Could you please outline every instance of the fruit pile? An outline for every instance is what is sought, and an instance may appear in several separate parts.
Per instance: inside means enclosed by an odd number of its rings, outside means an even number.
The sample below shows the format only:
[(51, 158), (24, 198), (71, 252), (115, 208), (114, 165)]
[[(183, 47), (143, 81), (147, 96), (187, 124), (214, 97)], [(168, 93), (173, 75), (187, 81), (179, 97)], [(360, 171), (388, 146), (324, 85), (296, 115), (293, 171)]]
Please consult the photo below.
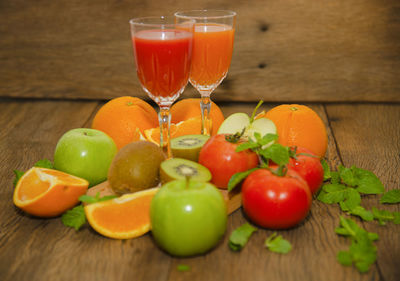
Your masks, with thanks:
[(327, 135), (324, 124), (318, 115), (308, 107), (300, 105), (282, 105), (256, 115), (260, 102), (251, 117), (243, 113), (235, 113), (225, 119), (218, 106), (213, 103), (211, 112), (212, 132), (211, 136), (200, 135), (201, 121), (199, 99), (184, 99), (172, 106), (171, 146), (174, 158), (166, 159), (163, 149), (158, 146), (160, 131), (156, 112), (149, 104), (135, 97), (121, 97), (110, 101), (100, 108), (93, 120), (92, 128), (79, 128), (67, 132), (58, 140), (54, 155), (54, 166), (46, 161), (45, 167), (39, 164), (19, 176), (14, 193), (14, 204), (31, 215), (45, 217), (62, 216), (63, 224), (79, 229), (86, 221), (99, 233), (110, 238), (125, 239), (137, 237), (152, 229), (152, 236), (160, 247), (172, 255), (187, 256), (202, 254), (215, 247), (225, 234), (228, 214), (227, 202), (223, 194), (241, 187), (243, 209), (250, 220), (258, 226), (275, 229), (290, 228), (304, 220), (310, 210), (312, 198), (322, 184), (324, 171), (320, 161), (327, 149)]

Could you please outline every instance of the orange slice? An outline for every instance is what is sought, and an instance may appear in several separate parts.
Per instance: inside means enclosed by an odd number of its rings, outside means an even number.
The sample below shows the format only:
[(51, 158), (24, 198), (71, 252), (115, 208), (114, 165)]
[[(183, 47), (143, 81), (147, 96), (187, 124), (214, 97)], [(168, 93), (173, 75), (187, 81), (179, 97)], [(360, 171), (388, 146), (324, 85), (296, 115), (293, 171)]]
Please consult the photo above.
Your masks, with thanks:
[[(201, 117), (196, 117), (190, 118), (188, 119), (180, 122), (176, 124), (171, 124), (170, 129), (170, 135), (171, 139), (174, 138), (185, 135), (201, 134)], [(150, 129), (144, 131), (145, 137), (150, 141), (156, 144), (159, 144), (160, 140), (160, 129), (161, 128), (158, 127)]]
[(94, 230), (106, 237), (118, 239), (128, 239), (137, 237), (144, 234), (150, 230), (150, 205), (152, 199), (159, 189), (158, 187), (157, 187), (130, 194), (126, 194), (120, 197), (110, 200), (86, 205), (84, 208), (87, 220)]
[(14, 191), (13, 200), (15, 205), (24, 211), (32, 215), (42, 217), (52, 217), (60, 215), (78, 203), (78, 199), (81, 195), (85, 194), (89, 184), (86, 180), (55, 170), (43, 168), (33, 167), (24, 174), (18, 182)]

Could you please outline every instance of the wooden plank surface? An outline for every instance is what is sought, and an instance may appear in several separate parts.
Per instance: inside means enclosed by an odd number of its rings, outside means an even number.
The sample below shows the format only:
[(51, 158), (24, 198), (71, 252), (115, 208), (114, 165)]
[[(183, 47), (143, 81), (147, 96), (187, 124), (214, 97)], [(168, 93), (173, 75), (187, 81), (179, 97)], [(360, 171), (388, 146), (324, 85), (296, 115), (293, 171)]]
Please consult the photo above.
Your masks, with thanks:
[[(17, 97), (84, 99), (105, 99), (125, 95), (145, 97), (135, 74), (128, 20), (133, 17), (171, 14), (177, 10), (205, 8), (232, 9), (238, 12), (234, 52), (231, 66), (228, 76), (212, 97), (216, 101), (257, 101), (261, 99), (268, 101), (326, 101), (330, 102), (341, 101), (400, 101), (400, 2), (396, 0), (379, 0), (295, 1), (264, 0), (238, 1), (217, 0), (212, 2), (204, 0), (188, 1), (113, 1), (101, 0), (95, 1), (69, 0), (49, 1), (43, 0), (31, 1), (0, 1), (0, 96)], [(184, 93), (186, 97), (198, 95), (190, 85)]]
[[(295, 228), (278, 232), (292, 243), (293, 249), (288, 255), (280, 255), (268, 251), (263, 247), (264, 239), (274, 231), (261, 229), (256, 232), (242, 252), (236, 253), (230, 251), (227, 244), (230, 232), (247, 221), (241, 209), (229, 216), (227, 233), (223, 241), (211, 252), (203, 256), (188, 258), (174, 258), (157, 248), (149, 233), (140, 238), (123, 241), (108, 239), (97, 234), (88, 226), (77, 232), (62, 225), (60, 219), (37, 219), (24, 214), (12, 205), (12, 169), (26, 170), (37, 160), (45, 157), (51, 159), (58, 138), (66, 131), (72, 128), (87, 126), (100, 103), (85, 101), (0, 100), (0, 227), (0, 280), (112, 280), (267, 280), (397, 280), (400, 273), (397, 262), (400, 254), (398, 235), (400, 226), (391, 224), (383, 227), (374, 222), (364, 223), (366, 229), (379, 233), (381, 239), (377, 242), (378, 252), (378, 262), (365, 274), (360, 274), (354, 267), (343, 267), (336, 260), (337, 251), (348, 248), (349, 241), (334, 234), (334, 228), (339, 225), (340, 208), (314, 201), (311, 212), (303, 224)], [(329, 130), (329, 145), (327, 159), (333, 167), (342, 162), (347, 166), (354, 165), (372, 170), (381, 178), (387, 189), (399, 188), (399, 129), (400, 105), (311, 105), (324, 120)], [(251, 112), (255, 104), (228, 103), (221, 106), (226, 116), (234, 112)], [(374, 196), (363, 203), (365, 207), (375, 206), (379, 200)], [(187, 272), (179, 272), (176, 267), (180, 264), (187, 264), (192, 268)], [(400, 210), (398, 205), (384, 208), (392, 210)], [(274, 105), (269, 104), (262, 107), (266, 110)]]

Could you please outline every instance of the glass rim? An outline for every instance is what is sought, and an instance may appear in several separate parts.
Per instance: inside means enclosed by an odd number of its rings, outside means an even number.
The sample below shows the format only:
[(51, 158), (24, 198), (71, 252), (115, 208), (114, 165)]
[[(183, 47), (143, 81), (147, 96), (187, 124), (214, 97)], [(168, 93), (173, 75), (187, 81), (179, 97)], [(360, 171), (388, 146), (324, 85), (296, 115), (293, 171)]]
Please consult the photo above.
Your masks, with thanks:
[[(172, 16), (149, 16), (147, 17), (143, 17), (133, 18), (129, 20), (130, 25), (146, 26), (150, 27), (169, 26), (174, 26), (186, 24), (188, 23), (178, 23), (174, 21), (176, 17)], [(170, 22), (162, 23), (154, 23), (150, 22), (148, 23), (146, 22), (147, 20), (151, 21), (152, 20), (166, 20), (166, 21), (170, 20)], [(195, 23), (195, 19), (189, 19), (191, 23)]]
[[(237, 13), (233, 11), (229, 10), (209, 9), (205, 9), (201, 10), (189, 10), (179, 11), (174, 13), (174, 16), (177, 17), (188, 19), (217, 19), (234, 17), (238, 14)], [(227, 13), (224, 15), (220, 15), (202, 16), (189, 16), (184, 14), (187, 13), (191, 13), (193, 12), (220, 12)]]

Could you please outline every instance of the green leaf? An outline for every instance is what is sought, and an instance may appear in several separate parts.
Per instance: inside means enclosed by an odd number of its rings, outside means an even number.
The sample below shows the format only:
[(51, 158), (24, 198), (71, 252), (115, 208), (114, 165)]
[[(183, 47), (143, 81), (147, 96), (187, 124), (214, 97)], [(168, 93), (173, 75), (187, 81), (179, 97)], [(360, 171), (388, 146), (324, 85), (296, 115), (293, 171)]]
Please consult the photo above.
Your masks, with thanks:
[(346, 198), (347, 194), (347, 187), (343, 185), (339, 184), (326, 184), (322, 186), (322, 191), (318, 194), (317, 199), (322, 202), (327, 204), (338, 203)]
[(376, 175), (371, 172), (370, 171), (352, 166), (352, 168), (355, 178), (357, 189), (360, 193), (369, 194), (379, 194), (384, 192), (384, 187), (382, 183)]
[(247, 223), (245, 223), (233, 231), (230, 236), (229, 241), (229, 247), (234, 251), (240, 251), (246, 244), (251, 236), (258, 229)]
[(343, 211), (350, 211), (360, 205), (361, 201), (361, 197), (358, 191), (352, 188), (348, 188), (346, 193), (345, 196), (345, 200), (340, 202), (340, 206)]
[(339, 175), (342, 182), (350, 186), (355, 186), (356, 182), (356, 180), (353, 173), (353, 170), (349, 168), (343, 167), (345, 166), (340, 165), (338, 168)]
[(260, 153), (264, 158), (272, 160), (275, 163), (280, 166), (288, 164), (289, 160), (289, 148), (280, 144), (276, 143), (275, 143), (270, 146), (260, 151)]
[(260, 145), (256, 142), (255, 142), (250, 139), (246, 142), (242, 143), (237, 146), (235, 150), (236, 152), (240, 152), (248, 149), (254, 149), (260, 147)]
[(289, 252), (290, 251), (292, 247), (289, 241), (285, 240), (280, 234), (278, 237), (276, 232), (275, 232), (267, 238), (265, 242), (265, 246), (271, 251), (273, 252), (285, 254)]
[(54, 165), (53, 164), (50, 160), (46, 159), (42, 159), (38, 161), (34, 164), (34, 167), (46, 168), (50, 169), (54, 169)]
[(375, 219), (377, 219), (380, 225), (385, 225), (387, 221), (391, 221), (394, 220), (395, 217), (394, 216), (390, 211), (384, 210), (380, 210), (375, 207), (372, 207), (372, 212)]
[(340, 217), (340, 223), (341, 227), (336, 228), (335, 231), (338, 234), (348, 236), (352, 238), (350, 247), (348, 251), (340, 251), (337, 256), (337, 260), (343, 265), (349, 266), (353, 264), (353, 263), (360, 272), (367, 272), (372, 264), (376, 261), (377, 251), (375, 245), (372, 243), (379, 238), (377, 234), (368, 232), (364, 229), (357, 225), (353, 220)]
[(13, 183), (13, 184), (15, 188), (19, 180), (23, 175), (25, 172), (18, 170), (13, 170), (13, 171), (15, 175), (15, 177)]
[(190, 270), (190, 266), (185, 264), (180, 264), (177, 266), (177, 270), (181, 272), (189, 271)]
[(385, 204), (391, 204), (400, 203), (400, 189), (394, 189), (387, 192), (381, 197), (380, 202), (380, 203)]
[(86, 219), (83, 205), (79, 205), (63, 214), (61, 218), (63, 224), (66, 226), (74, 228), (77, 232), (86, 222)]
[(363, 220), (367, 221), (371, 221), (375, 218), (374, 217), (372, 212), (365, 209), (364, 207), (360, 206), (356, 206), (356, 207), (350, 210), (350, 214), (358, 216), (362, 218)]
[(324, 173), (323, 180), (325, 181), (331, 179), (331, 171), (329, 166), (326, 160), (324, 159), (322, 159), (320, 160), (323, 168)]
[(348, 251), (339, 251), (337, 256), (337, 260), (343, 265), (347, 266), (351, 266), (353, 261), (353, 259), (351, 253)]
[(263, 146), (275, 141), (278, 140), (278, 135), (276, 134), (267, 133), (267, 134), (263, 136), (261, 140), (258, 142), (260, 146)]
[(392, 213), (394, 217), (393, 222), (395, 224), (400, 224), (400, 212), (394, 212)]
[(335, 171), (331, 171), (331, 183), (334, 184), (339, 184), (340, 182), (340, 177), (339, 173)]
[(228, 191), (230, 191), (232, 190), (242, 181), (249, 175), (256, 170), (260, 169), (258, 168), (252, 168), (252, 169), (242, 172), (237, 173), (233, 175), (230, 179), (228, 183)]

